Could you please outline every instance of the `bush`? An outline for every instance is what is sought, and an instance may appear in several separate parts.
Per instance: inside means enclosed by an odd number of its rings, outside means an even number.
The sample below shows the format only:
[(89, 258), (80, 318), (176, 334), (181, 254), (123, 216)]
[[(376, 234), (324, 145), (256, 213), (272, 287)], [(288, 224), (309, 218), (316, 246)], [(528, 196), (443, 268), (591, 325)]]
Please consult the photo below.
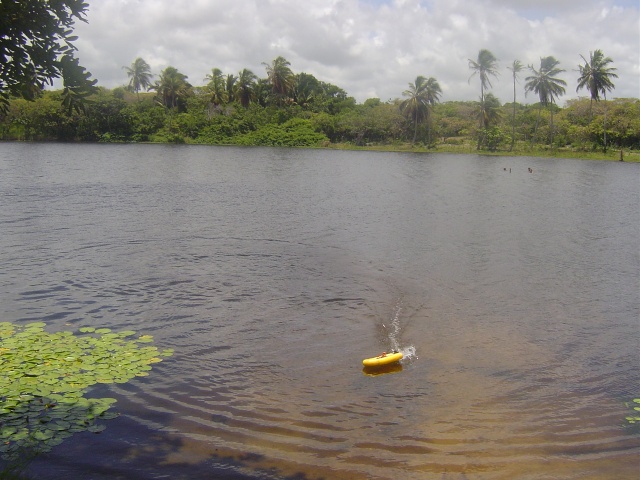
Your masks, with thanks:
[(328, 141), (326, 135), (315, 131), (312, 124), (309, 120), (294, 118), (281, 125), (270, 124), (262, 127), (257, 130), (235, 138), (231, 142), (235, 144), (250, 146), (284, 146), (289, 147), (320, 146)]
[(486, 147), (491, 151), (496, 151), (499, 145), (503, 143), (506, 139), (510, 140), (510, 136), (506, 135), (499, 127), (491, 127), (483, 130), (483, 142)]

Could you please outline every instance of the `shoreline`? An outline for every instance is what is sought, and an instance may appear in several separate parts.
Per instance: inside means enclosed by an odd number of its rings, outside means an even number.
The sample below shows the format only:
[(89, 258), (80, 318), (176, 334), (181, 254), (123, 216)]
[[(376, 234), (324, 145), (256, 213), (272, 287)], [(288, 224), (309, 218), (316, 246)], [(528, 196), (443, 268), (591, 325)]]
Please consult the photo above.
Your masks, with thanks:
[[(640, 151), (624, 149), (611, 149), (606, 153), (599, 151), (586, 151), (563, 148), (554, 148), (556, 149), (522, 147), (516, 148), (512, 151), (504, 150), (478, 150), (470, 144), (457, 145), (447, 144), (439, 144), (433, 147), (419, 146), (408, 144), (380, 144), (359, 146), (347, 143), (331, 143), (327, 145), (315, 146), (290, 146), (256, 145), (256, 147), (287, 148), (305, 148), (316, 149), (405, 153), (422, 153), (455, 154), (503, 157), (529, 157), (567, 159), (592, 160), (628, 163), (640, 163)], [(66, 143), (89, 144), (122, 144), (177, 145), (170, 142), (63, 142), (56, 140), (0, 140), (0, 143)], [(227, 144), (187, 142), (180, 145), (243, 146), (231, 143)]]
[(559, 158), (589, 160), (612, 161), (624, 163), (640, 163), (640, 151), (622, 149), (623, 161), (620, 160), (621, 149), (611, 149), (606, 153), (599, 151), (579, 151), (565, 148), (545, 149), (516, 148), (512, 151), (504, 150), (489, 151), (485, 150), (477, 150), (474, 146), (460, 145), (462, 146), (442, 144), (433, 147), (413, 146), (409, 144), (395, 145), (380, 145), (358, 146), (346, 144), (332, 144), (324, 148), (339, 150), (352, 150), (394, 152), (421, 153), (467, 154), (487, 156), (522, 157)]

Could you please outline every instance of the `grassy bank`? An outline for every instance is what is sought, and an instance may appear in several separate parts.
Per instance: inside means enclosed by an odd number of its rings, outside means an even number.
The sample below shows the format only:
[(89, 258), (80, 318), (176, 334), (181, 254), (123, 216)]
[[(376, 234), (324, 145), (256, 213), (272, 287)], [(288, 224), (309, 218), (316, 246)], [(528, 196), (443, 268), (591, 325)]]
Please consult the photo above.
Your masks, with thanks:
[[(440, 144), (430, 147), (417, 144), (413, 146), (409, 143), (387, 144), (371, 144), (364, 146), (357, 146), (347, 143), (330, 144), (327, 148), (335, 149), (394, 152), (474, 154), (496, 156), (525, 156), (549, 158), (567, 158), (591, 160), (620, 161), (621, 151), (609, 149), (606, 153), (600, 150), (596, 151), (586, 151), (567, 148), (531, 148), (529, 144), (515, 145), (513, 150), (499, 149), (495, 151), (477, 150), (475, 144), (467, 143), (458, 145), (448, 144)], [(630, 150), (622, 150), (623, 162), (640, 163), (640, 151)]]

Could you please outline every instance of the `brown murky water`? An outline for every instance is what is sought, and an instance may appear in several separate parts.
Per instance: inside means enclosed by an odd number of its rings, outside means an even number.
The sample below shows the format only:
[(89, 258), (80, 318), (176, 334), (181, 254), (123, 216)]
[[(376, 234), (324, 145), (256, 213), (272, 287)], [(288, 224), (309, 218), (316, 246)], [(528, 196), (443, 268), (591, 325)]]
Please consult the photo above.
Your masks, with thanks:
[[(122, 385), (98, 387), (93, 393), (117, 397), (120, 415), (101, 435), (78, 434), (32, 464), (30, 471), (39, 478), (144, 479), (160, 478), (287, 479), (632, 479), (640, 470), (640, 431), (625, 424), (626, 402), (639, 395), (640, 165), (551, 159), (207, 147), (0, 144), (0, 313), (4, 322), (46, 321), (52, 330), (95, 325), (152, 333), (158, 346), (175, 348), (175, 356), (156, 366), (150, 376)], [(406, 352), (402, 364), (376, 374), (362, 370), (361, 359), (393, 348)]]

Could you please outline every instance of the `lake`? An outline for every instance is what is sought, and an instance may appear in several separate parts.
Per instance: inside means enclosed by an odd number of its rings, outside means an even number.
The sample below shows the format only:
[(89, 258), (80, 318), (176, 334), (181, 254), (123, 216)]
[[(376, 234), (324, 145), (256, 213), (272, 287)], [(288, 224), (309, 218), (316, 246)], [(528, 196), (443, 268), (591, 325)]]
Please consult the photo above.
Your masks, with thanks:
[[(640, 396), (640, 164), (541, 158), (198, 146), (1, 143), (0, 148), (0, 320), (22, 324), (43, 320), (49, 332), (95, 326), (153, 335), (156, 347), (175, 349), (175, 355), (154, 366), (150, 375), (122, 384), (95, 386), (89, 394), (117, 398), (114, 409), (121, 414), (101, 434), (79, 433), (33, 463), (28, 472), (40, 479), (410, 479), (635, 479), (640, 467), (640, 429), (624, 420), (631, 411), (625, 403)], [(401, 364), (381, 371), (364, 371), (361, 359), (394, 349), (406, 354)]]

